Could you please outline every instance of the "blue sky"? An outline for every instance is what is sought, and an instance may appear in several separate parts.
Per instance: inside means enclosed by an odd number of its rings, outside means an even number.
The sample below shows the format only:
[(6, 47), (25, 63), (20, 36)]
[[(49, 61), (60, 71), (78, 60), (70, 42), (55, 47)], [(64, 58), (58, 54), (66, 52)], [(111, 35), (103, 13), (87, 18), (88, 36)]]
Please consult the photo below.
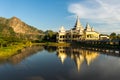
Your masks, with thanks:
[(120, 4), (119, 0), (0, 0), (0, 16), (3, 17), (10, 18), (13, 16), (15, 16), (19, 18), (23, 21), (30, 25), (34, 26), (39, 29), (42, 29), (43, 31), (51, 29), (55, 31), (58, 31), (60, 27), (60, 26), (64, 26), (66, 30), (67, 30), (73, 27), (75, 23), (76, 19), (76, 15), (78, 15), (83, 26), (85, 27), (85, 26), (87, 22), (92, 26), (94, 26), (95, 30), (96, 30), (101, 33), (109, 33), (113, 32), (120, 33)]

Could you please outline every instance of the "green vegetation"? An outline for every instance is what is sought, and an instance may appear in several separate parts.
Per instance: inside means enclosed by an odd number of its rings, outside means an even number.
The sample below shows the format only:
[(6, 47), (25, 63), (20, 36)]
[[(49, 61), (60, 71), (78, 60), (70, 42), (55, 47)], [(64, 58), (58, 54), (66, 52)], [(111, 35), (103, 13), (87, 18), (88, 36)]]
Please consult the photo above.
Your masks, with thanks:
[[(57, 33), (51, 30), (48, 30), (44, 32), (41, 30), (39, 30), (32, 26), (28, 25), (27, 24), (23, 22), (19, 19), (15, 17), (9, 18), (11, 19), (5, 19), (7, 18), (0, 17), (0, 59), (7, 59), (12, 56), (18, 53), (20, 53), (23, 48), (33, 45), (44, 45), (51, 46), (49, 45), (53, 46), (64, 45), (69, 45), (67, 44), (62, 44), (54, 43), (52, 42), (56, 42), (56, 35)], [(40, 43), (40, 42), (44, 42), (45, 43)]]
[(110, 39), (117, 39), (117, 36), (115, 32), (114, 32), (110, 34)]
[(7, 37), (5, 36), (9, 37), (13, 36), (19, 39), (26, 40), (32, 40), (30, 41), (34, 40), (32, 41), (37, 40), (42, 40), (44, 36), (44, 32), (42, 30), (38, 30), (38, 29), (23, 22), (18, 18), (17, 17), (13, 17), (9, 19), (8, 19), (1, 17), (0, 18), (0, 38), (2, 34), (3, 37)]
[(114, 32), (110, 34), (110, 38), (111, 40), (116, 39), (120, 39), (120, 34), (117, 34)]
[[(69, 46), (72, 44), (68, 43), (57, 43), (56, 40), (57, 32), (51, 31), (53, 30), (48, 30), (44, 32), (41, 30), (39, 30), (32, 26), (28, 25), (27, 24), (23, 22), (19, 19), (15, 17), (9, 18), (11, 19), (5, 19), (7, 18), (0, 17), (0, 59), (6, 59), (20, 52), (23, 48), (33, 45), (37, 45), (54, 46)], [(111, 40), (118, 39), (120, 40), (120, 34), (117, 34), (113, 32), (109, 35), (107, 36), (109, 36)], [(97, 47), (99, 45), (91, 45), (90, 43), (90, 47), (91, 46)], [(105, 44), (100, 44), (100, 47), (104, 47), (104, 45)], [(111, 45), (106, 45), (105, 46), (105, 47), (109, 47), (110, 46), (111, 49)], [(88, 45), (89, 47), (89, 44), (85, 44), (85, 46)], [(115, 47), (114, 45), (113, 47)], [(84, 47), (84, 44), (83, 45)]]
[[(35, 42), (36, 40), (40, 40), (38, 41), (42, 40), (42, 39), (44, 35), (43, 31), (41, 30), (39, 30), (33, 27), (26, 24), (20, 20), (18, 18), (14, 17), (10, 19), (8, 19), (0, 17), (0, 59), (6, 59), (12, 56), (13, 55), (17, 54), (19, 52), (24, 48), (32, 45), (31, 41), (32, 42)], [(17, 33), (14, 28), (17, 28), (17, 30), (24, 28), (24, 32), (28, 32), (26, 33)], [(21, 26), (16, 26), (19, 25)]]
[(0, 50), (0, 60), (4, 60), (7, 59), (12, 56), (20, 52), (21, 52), (21, 51), (23, 48), (33, 45), (29, 42), (25, 42), (27, 43), (14, 43), (14, 45), (12, 45), (5, 47), (1, 47)]
[(118, 39), (116, 40), (120, 39), (120, 34), (115, 34), (117, 33), (113, 32), (109, 35), (107, 34), (100, 34), (100, 36), (107, 36), (111, 39), (109, 40), (113, 40)]
[(51, 30), (48, 30), (44, 32), (45, 34), (43, 41), (45, 42), (49, 42), (47, 41), (52, 42), (56, 42), (56, 38), (57, 32), (55, 32)]

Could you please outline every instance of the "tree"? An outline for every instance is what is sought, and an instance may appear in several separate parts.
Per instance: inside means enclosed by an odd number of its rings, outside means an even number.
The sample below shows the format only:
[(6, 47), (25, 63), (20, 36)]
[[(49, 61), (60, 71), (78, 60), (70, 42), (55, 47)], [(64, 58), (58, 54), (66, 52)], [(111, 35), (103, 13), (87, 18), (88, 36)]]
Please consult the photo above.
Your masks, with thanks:
[(46, 32), (45, 30), (45, 35), (44, 40), (47, 41), (55, 42), (56, 40), (56, 32), (55, 32), (51, 30), (47, 30)]
[(3, 44), (3, 39), (0, 39), (0, 45), (1, 49), (3, 45), (2, 42)]
[(120, 39), (120, 34), (118, 34), (117, 37), (117, 39)]
[(114, 32), (110, 34), (110, 39), (117, 39), (117, 36), (115, 32)]
[(0, 38), (0, 48), (5, 47), (2, 45), (6, 45), (7, 43), (4, 39)]

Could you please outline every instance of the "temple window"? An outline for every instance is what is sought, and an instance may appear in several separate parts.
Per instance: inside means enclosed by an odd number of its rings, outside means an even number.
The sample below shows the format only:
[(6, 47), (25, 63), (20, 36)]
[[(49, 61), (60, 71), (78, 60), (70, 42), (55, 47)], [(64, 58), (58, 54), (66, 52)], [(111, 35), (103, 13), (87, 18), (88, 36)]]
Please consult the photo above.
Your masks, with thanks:
[(59, 37), (62, 38), (62, 36)]
[(89, 35), (87, 35), (87, 38), (89, 38)]

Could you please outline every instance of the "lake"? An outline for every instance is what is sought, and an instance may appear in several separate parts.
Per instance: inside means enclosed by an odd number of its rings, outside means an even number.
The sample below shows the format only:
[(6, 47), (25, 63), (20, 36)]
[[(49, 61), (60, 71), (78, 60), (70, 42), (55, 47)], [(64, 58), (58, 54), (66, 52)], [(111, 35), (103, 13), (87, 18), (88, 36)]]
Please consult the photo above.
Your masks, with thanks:
[[(57, 47), (39, 46), (32, 46), (34, 47), (27, 48), (22, 50), (22, 52), (16, 55), (15, 55), (7, 60), (3, 61), (0, 61), (0, 80), (120, 80), (120, 57), (119, 51), (116, 51), (116, 54), (115, 52), (106, 50), (106, 53), (104, 50), (84, 48), (82, 47), (63, 47), (61, 46)], [(113, 53), (110, 53), (111, 52)]]

